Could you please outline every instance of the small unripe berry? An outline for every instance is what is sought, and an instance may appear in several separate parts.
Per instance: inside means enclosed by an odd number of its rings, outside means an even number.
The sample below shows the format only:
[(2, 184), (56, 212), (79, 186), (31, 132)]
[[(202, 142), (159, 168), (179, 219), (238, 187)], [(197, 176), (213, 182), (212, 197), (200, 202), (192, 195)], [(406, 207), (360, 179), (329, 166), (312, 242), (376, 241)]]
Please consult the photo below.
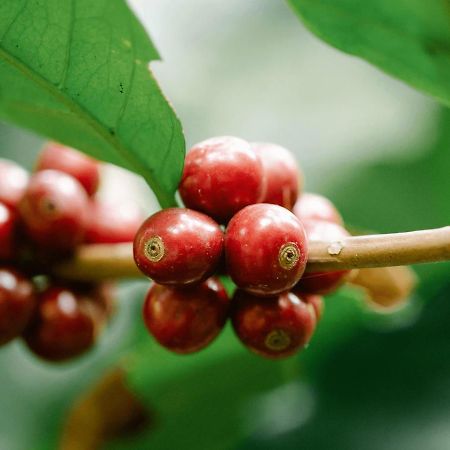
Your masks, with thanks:
[(143, 310), (143, 316), (148, 330), (161, 345), (174, 352), (182, 354), (195, 352), (205, 347), (219, 334), (226, 322), (229, 304), (229, 299), (223, 286), (216, 278), (212, 277), (200, 284), (193, 286), (178, 288), (154, 284), (147, 295)]
[(316, 318), (313, 306), (305, 302), (294, 294), (290, 292), (284, 292), (275, 297), (261, 298), (241, 290), (237, 290), (232, 301), (231, 318), (235, 333), (245, 346), (259, 355), (270, 358), (283, 358), (294, 354), (306, 346), (310, 340), (315, 328)]
[(225, 238), (225, 253), (228, 272), (237, 286), (257, 295), (272, 295), (287, 290), (296, 284), (304, 272), (307, 260), (308, 249), (306, 235), (303, 227), (299, 220), (290, 212), (286, 209), (276, 205), (262, 204), (257, 204), (246, 207), (234, 216), (227, 228)]
[(61, 361), (75, 357), (87, 351), (93, 346), (96, 336), (96, 329), (95, 317), (90, 309), (74, 291), (61, 287), (51, 287), (40, 295), (37, 312), (30, 325), (24, 334), (25, 341), (30, 349), (37, 355), (50, 361)]
[(9, 207), (14, 209), (16, 208), (24, 193), (28, 184), (29, 178), (28, 172), (23, 168), (14, 162), (0, 158), (0, 202)]
[(343, 222), (343, 219), (332, 202), (325, 197), (317, 194), (304, 192), (297, 201), (294, 207), (293, 212), (304, 224), (309, 221), (315, 221), (319, 220), (323, 221), (332, 222), (342, 226)]
[(16, 240), (17, 218), (17, 214), (13, 210), (1, 203), (0, 204), (0, 260), (9, 260), (13, 258), (15, 254), (16, 250)]
[(195, 145), (187, 154), (182, 179), (179, 187), (180, 195), (186, 207), (201, 211), (209, 215), (220, 223), (225, 223), (237, 212), (245, 206), (262, 201), (265, 189), (265, 182), (262, 165), (259, 157), (251, 148), (249, 143), (241, 139), (233, 137), (218, 137), (207, 140)]
[(36, 307), (36, 300), (33, 285), (30, 281), (17, 271), (3, 265), (0, 269), (0, 345), (3, 345), (21, 334), (27, 325)]
[(139, 208), (129, 203), (105, 203), (97, 200), (93, 200), (90, 205), (86, 231), (85, 241), (89, 243), (108, 243), (112, 244), (116, 243), (133, 242), (135, 235), (143, 221), (143, 216)]
[[(298, 294), (302, 293), (326, 295), (334, 291), (344, 282), (351, 271), (349, 270), (342, 270), (340, 271), (305, 273), (298, 283), (292, 290)], [(311, 221), (305, 223), (306, 234), (309, 242), (314, 241), (337, 241), (351, 235), (341, 226), (332, 222), (318, 221)]]
[(303, 177), (298, 165), (292, 153), (288, 150), (276, 144), (264, 143), (253, 143), (252, 147), (260, 157), (263, 167), (264, 173), (266, 180), (266, 188), (265, 195), (262, 201), (264, 203), (276, 204), (292, 210), (297, 200), (299, 194), (303, 186)]
[(212, 274), (219, 263), (223, 252), (223, 233), (219, 225), (209, 217), (199, 212), (183, 208), (171, 208), (157, 212), (151, 216), (142, 224), (134, 240), (134, 258), (137, 265), (143, 273), (159, 284), (184, 285), (202, 281)]
[(19, 205), (20, 215), (24, 224), (25, 230), (32, 241), (40, 247), (44, 247), (50, 251), (66, 251), (71, 250), (76, 246), (81, 243), (84, 237), (87, 220), (88, 208), (88, 201), (87, 194), (77, 180), (64, 173), (52, 170), (45, 170), (34, 174), (31, 178), (29, 185)]
[(89, 195), (93, 195), (97, 190), (100, 179), (99, 163), (95, 160), (74, 149), (62, 145), (54, 142), (49, 142), (42, 151), (38, 159), (36, 166), (36, 170), (40, 171), (50, 169), (62, 172), (72, 176), (81, 184)]

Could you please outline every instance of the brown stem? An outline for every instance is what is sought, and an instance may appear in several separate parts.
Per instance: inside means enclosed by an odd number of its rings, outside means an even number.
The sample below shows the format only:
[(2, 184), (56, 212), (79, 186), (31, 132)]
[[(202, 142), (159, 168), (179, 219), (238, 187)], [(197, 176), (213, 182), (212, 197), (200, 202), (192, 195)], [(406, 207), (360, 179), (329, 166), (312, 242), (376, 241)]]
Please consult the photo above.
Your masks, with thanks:
[[(359, 236), (346, 238), (336, 241), (323, 241), (311, 242), (307, 268), (307, 272), (315, 272), (359, 268), (387, 267), (450, 260), (450, 226), (441, 228), (402, 233)], [(73, 258), (57, 266), (54, 272), (58, 275), (69, 279), (86, 280), (96, 280), (110, 278), (133, 278), (142, 276), (134, 263), (131, 244), (117, 244), (111, 245), (101, 244), (81, 246)]]

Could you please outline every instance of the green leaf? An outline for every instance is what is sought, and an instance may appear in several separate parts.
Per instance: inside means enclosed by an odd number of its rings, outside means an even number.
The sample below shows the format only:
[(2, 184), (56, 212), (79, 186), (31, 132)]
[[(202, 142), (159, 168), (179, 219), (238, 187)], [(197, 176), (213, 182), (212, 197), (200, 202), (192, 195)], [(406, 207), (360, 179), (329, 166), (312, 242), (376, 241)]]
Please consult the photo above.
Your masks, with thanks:
[(95, 157), (129, 169), (143, 176), (154, 191), (163, 207), (174, 204), (174, 194), (181, 174), (184, 157), (184, 140), (179, 122), (148, 68), (149, 61), (157, 59), (158, 55), (144, 30), (127, 6), (124, 0), (2, 0), (0, 4), (0, 117), (77, 148)]
[(371, 0), (367, 1), (353, 0), (288, 0), (293, 8), (302, 18), (307, 27), (323, 40), (345, 52), (364, 58), (384, 71), (433, 96), (446, 104), (450, 104), (450, 8), (447, 0)]

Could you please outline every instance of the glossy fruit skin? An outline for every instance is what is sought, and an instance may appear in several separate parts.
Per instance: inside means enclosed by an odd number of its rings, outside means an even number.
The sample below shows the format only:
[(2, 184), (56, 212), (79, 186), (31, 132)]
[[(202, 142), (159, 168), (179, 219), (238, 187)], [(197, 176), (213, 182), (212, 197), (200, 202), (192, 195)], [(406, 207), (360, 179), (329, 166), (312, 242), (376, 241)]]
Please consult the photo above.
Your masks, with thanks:
[(277, 205), (263, 204), (256, 204), (245, 208), (235, 215), (228, 225), (225, 236), (225, 253), (227, 268), (229, 274), (237, 286), (255, 294), (264, 296), (271, 295), (287, 290), (296, 284), (304, 272), (308, 254), (308, 247), (305, 231), (300, 221), (288, 210)]
[(296, 353), (308, 344), (315, 329), (316, 319), (315, 313), (312, 305), (306, 303), (294, 294), (290, 292), (285, 292), (273, 297), (261, 298), (239, 289), (235, 293), (232, 301), (231, 318), (234, 331), (243, 344), (255, 353), (265, 357), (274, 359), (287, 357)]
[(202, 281), (212, 274), (219, 263), (223, 252), (223, 233), (219, 225), (209, 217), (199, 212), (183, 208), (170, 208), (158, 212), (149, 217), (141, 226), (134, 240), (134, 258), (137, 265), (142, 272), (159, 284), (170, 285), (185, 285)]
[[(298, 283), (292, 290), (300, 295), (301, 293), (324, 295), (329, 294), (336, 290), (345, 280), (351, 271), (349, 270), (343, 270), (341, 271), (305, 273)], [(334, 241), (350, 236), (350, 234), (341, 226), (332, 222), (318, 221), (305, 222), (305, 227), (309, 242), (317, 240)]]
[(227, 320), (229, 305), (229, 301), (226, 291), (217, 278), (212, 277), (201, 283), (191, 287), (177, 288), (154, 284), (148, 292), (143, 309), (143, 317), (148, 330), (161, 345), (175, 353), (184, 354), (195, 352), (204, 348), (220, 333)]
[(96, 322), (91, 310), (75, 292), (64, 287), (54, 286), (40, 294), (38, 308), (31, 324), (24, 334), (25, 342), (34, 353), (44, 359), (51, 361), (63, 361), (77, 356), (87, 351), (93, 346), (96, 336)]
[(17, 218), (17, 214), (11, 209), (4, 204), (0, 203), (0, 260), (9, 260), (13, 258), (15, 254), (16, 250), (16, 232), (18, 224)]
[(0, 266), (0, 345), (3, 345), (21, 334), (29, 322), (36, 307), (36, 299), (33, 285), (24, 275), (9, 267), (5, 266)]
[(332, 202), (325, 197), (314, 193), (304, 192), (297, 201), (293, 209), (294, 214), (304, 223), (311, 221), (317, 221), (317, 220), (335, 223), (339, 225), (343, 225), (343, 220), (340, 214)]
[(245, 206), (262, 201), (265, 190), (265, 182), (262, 164), (259, 157), (251, 148), (249, 143), (241, 139), (227, 136), (209, 139), (195, 145), (187, 154), (182, 178), (179, 188), (180, 195), (186, 207), (204, 212), (220, 223), (227, 223), (232, 216)]
[(9, 207), (15, 210), (27, 187), (29, 180), (29, 175), (26, 170), (14, 162), (0, 158), (0, 202)]
[(37, 161), (36, 170), (38, 171), (50, 169), (59, 171), (67, 174), (75, 178), (84, 188), (90, 197), (97, 191), (100, 181), (100, 176), (99, 163), (95, 160), (74, 149), (62, 145), (54, 142), (49, 142), (42, 151)]
[(142, 213), (138, 207), (129, 203), (107, 203), (96, 200), (90, 202), (85, 238), (86, 243), (98, 243), (113, 244), (118, 243), (133, 242), (135, 236), (144, 219)]
[(267, 143), (252, 143), (251, 145), (261, 159), (266, 180), (266, 189), (264, 197), (262, 201), (264, 203), (276, 204), (291, 210), (295, 204), (303, 186), (303, 176), (297, 163), (292, 153), (285, 148), (275, 144)]
[(70, 251), (83, 241), (87, 222), (88, 206), (88, 196), (76, 179), (64, 173), (52, 170), (45, 170), (36, 173), (31, 177), (29, 185), (19, 205), (20, 216), (23, 222), (26, 233), (37, 246), (42, 247), (49, 251)]

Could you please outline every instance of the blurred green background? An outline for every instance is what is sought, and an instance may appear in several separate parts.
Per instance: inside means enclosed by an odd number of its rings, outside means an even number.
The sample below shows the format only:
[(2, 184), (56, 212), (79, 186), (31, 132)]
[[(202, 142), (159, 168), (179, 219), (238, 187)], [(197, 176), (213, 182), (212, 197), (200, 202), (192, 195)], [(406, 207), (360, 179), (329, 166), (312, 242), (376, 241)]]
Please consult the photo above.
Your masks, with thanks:
[[(450, 449), (450, 264), (416, 266), (421, 284), (406, 308), (390, 316), (369, 312), (358, 292), (347, 288), (327, 299), (326, 313), (309, 348), (298, 357), (284, 362), (267, 362), (247, 353), (228, 330), (208, 349), (195, 356), (175, 357), (156, 347), (144, 331), (139, 314), (147, 282), (124, 283), (120, 289), (119, 311), (94, 352), (72, 363), (56, 366), (37, 361), (18, 341), (0, 350), (0, 450), (54, 449), (66, 411), (74, 399), (123, 356), (127, 356), (130, 385), (154, 412), (156, 420), (152, 431), (107, 444), (106, 449), (309, 449)], [(307, 189), (324, 193), (334, 200), (350, 225), (364, 229), (391, 232), (443, 226), (450, 224), (450, 113), (427, 98), (362, 61), (328, 47), (304, 29), (285, 4), (268, 0), (249, 2), (135, 0), (130, 3), (150, 33), (164, 60), (151, 65), (165, 93), (171, 100), (184, 126), (188, 146), (212, 135), (232, 134), (251, 140), (276, 142), (294, 151), (305, 173)], [(0, 124), (0, 157), (11, 158), (31, 168), (43, 139), (6, 124)], [(157, 208), (153, 197), (135, 176), (107, 167), (102, 195), (136, 200), (149, 212)], [(127, 177), (131, 189), (123, 191), (123, 177)]]

